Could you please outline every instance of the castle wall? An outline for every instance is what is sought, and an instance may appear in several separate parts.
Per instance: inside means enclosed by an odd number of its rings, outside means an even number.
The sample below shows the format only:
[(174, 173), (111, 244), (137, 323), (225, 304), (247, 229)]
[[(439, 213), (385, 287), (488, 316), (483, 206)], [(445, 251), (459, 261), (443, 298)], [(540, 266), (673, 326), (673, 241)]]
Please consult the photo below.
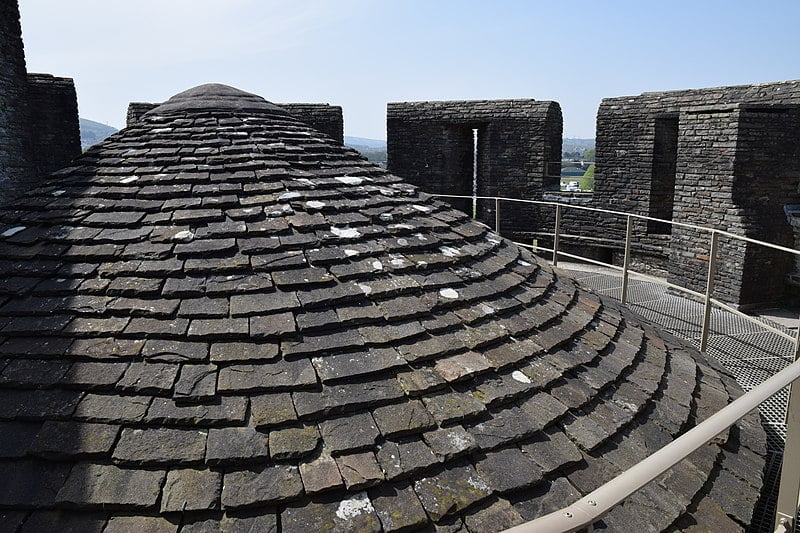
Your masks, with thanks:
[[(294, 103), (281, 103), (275, 104), (283, 108), (300, 121), (329, 136), (341, 144), (344, 143), (344, 128), (342, 107), (338, 106), (333, 106), (326, 104)], [(131, 102), (128, 107), (126, 121), (127, 127), (136, 122), (146, 113), (161, 104), (155, 103)]]
[(17, 2), (0, 1), (0, 204), (4, 203), (16, 194), (13, 185), (16, 177), (30, 178), (31, 171), (27, 158), (28, 152), (26, 93), (27, 88), (25, 59), (21, 35), (20, 17)]
[[(480, 101), (457, 101), (389, 103), (387, 109), (387, 131), (388, 169), (430, 193), (471, 195), (473, 187), (473, 154), (477, 147), (477, 195), (482, 196), (503, 196), (541, 200), (543, 190), (558, 189), (562, 136), (562, 116), (558, 103), (532, 100), (484, 100)], [(521, 204), (505, 202), (501, 207), (501, 227), (505, 235), (518, 235), (537, 226), (538, 209)], [(492, 226), (496, 223), (494, 202), (479, 201), (477, 213), (479, 219)], [(453, 200), (454, 207), (469, 212), (471, 208), (470, 201)], [(477, 144), (473, 136), (477, 129)]]
[(31, 148), (31, 163), (38, 176), (47, 175), (64, 166), (72, 159), (81, 154), (80, 130), (77, 97), (73, 80), (68, 78), (55, 77), (47, 74), (29, 74), (27, 99), (29, 111)]

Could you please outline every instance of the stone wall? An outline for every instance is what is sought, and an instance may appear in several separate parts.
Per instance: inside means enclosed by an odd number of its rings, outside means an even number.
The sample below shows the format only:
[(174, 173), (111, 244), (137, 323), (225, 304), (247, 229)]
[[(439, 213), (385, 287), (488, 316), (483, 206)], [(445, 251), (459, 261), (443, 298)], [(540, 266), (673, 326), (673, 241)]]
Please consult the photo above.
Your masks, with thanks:
[[(315, 103), (281, 103), (275, 104), (283, 108), (300, 121), (329, 136), (341, 144), (344, 144), (344, 133), (343, 112), (341, 107)], [(126, 121), (127, 126), (130, 126), (141, 118), (145, 113), (161, 104), (141, 102), (131, 102), (128, 107)]]
[(47, 175), (62, 167), (73, 158), (81, 153), (80, 130), (77, 97), (73, 80), (68, 78), (55, 77), (47, 74), (28, 74), (28, 103), (31, 137), (31, 161), (38, 175)]
[(25, 59), (21, 35), (20, 17), (17, 2), (13, 1), (2, 1), (0, 5), (0, 204), (4, 203), (14, 194), (11, 190), (15, 178), (21, 177), (28, 179), (31, 173), (27, 159), (28, 150), (27, 117), (25, 102), (27, 88)]
[[(782, 214), (782, 206), (797, 200), (800, 129), (793, 125), (796, 115), (794, 105), (800, 104), (800, 80), (778, 83), (654, 93), (602, 100), (597, 120), (595, 189), (593, 206), (705, 225), (771, 242), (790, 243), (790, 228)], [(769, 253), (764, 248), (721, 240), (716, 295), (735, 304), (750, 305), (780, 299), (784, 289), (783, 280), (788, 258)], [(634, 225), (640, 247), (662, 251), (654, 256), (667, 271), (672, 281), (702, 291), (706, 284), (708, 235), (651, 222)], [(582, 233), (591, 234), (600, 223), (611, 240), (624, 236), (624, 218), (597, 217), (590, 223), (580, 214), (573, 223)]]
[[(528, 100), (483, 100), (479, 101), (454, 101), (389, 103), (387, 109), (387, 145), (388, 169), (428, 192), (445, 194), (468, 195), (473, 194), (473, 171), (477, 170), (476, 189), (478, 196), (501, 196), (541, 200), (543, 190), (558, 189), (562, 138), (562, 117), (559, 104), (555, 102)], [(537, 209), (523, 204), (504, 203), (501, 207), (501, 229), (509, 236), (518, 236), (539, 225)], [(495, 224), (495, 203), (483, 201), (477, 204), (477, 217), (491, 226)], [(472, 210), (471, 202), (454, 200), (452, 204), (457, 208), (468, 212)], [(477, 148), (477, 167), (472, 163)]]
[(66, 78), (59, 78), (43, 74), (27, 74), (25, 62), (18, 6), (17, 1), (2, 1), (0, 5), (0, 205), (8, 203), (48, 175), (81, 153), (77, 100), (73, 80)]

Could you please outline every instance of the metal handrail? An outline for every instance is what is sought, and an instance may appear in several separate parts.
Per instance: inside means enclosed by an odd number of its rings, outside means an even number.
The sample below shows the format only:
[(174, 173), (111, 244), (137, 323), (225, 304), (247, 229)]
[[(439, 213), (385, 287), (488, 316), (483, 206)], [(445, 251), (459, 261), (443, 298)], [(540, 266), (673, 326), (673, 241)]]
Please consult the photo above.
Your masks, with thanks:
[[(689, 455), (698, 448), (712, 439), (784, 387), (789, 386), (789, 400), (787, 408), (787, 430), (775, 520), (775, 531), (792, 532), (800, 501), (800, 393), (793, 393), (791, 384), (800, 377), (800, 324), (794, 337), (737, 310), (713, 297), (719, 236), (723, 236), (800, 256), (800, 251), (709, 227), (663, 219), (638, 214), (571, 204), (493, 196), (471, 196), (431, 194), (436, 197), (472, 199), (474, 206), (478, 199), (495, 200), (495, 231), (500, 234), (500, 201), (507, 201), (555, 207), (555, 221), (552, 250), (516, 243), (524, 246), (552, 253), (552, 264), (557, 267), (559, 255), (609, 267), (623, 271), (621, 302), (627, 304), (628, 281), (630, 272), (704, 300), (703, 324), (701, 333), (700, 352), (707, 352), (712, 307), (717, 306), (784, 338), (794, 342), (794, 362), (789, 366), (668, 445), (572, 505), (561, 510), (509, 530), (508, 533), (528, 533), (533, 531), (550, 533), (574, 531), (591, 525), (616, 505)], [(653, 221), (710, 233), (709, 256), (706, 290), (701, 293), (630, 269), (633, 219)], [(623, 266), (619, 267), (559, 250), (559, 239), (561, 235), (561, 212), (563, 207), (626, 217), (626, 234)]]

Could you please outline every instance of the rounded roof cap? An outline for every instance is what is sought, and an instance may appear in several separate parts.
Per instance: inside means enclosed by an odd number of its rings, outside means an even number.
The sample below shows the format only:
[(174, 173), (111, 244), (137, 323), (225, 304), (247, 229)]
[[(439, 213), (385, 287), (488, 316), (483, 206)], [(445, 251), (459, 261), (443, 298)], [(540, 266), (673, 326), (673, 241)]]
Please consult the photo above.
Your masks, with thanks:
[(257, 95), (243, 91), (227, 85), (215, 83), (209, 83), (192, 88), (175, 95), (162, 104), (149, 111), (146, 115), (168, 114), (192, 111), (217, 110), (268, 112), (289, 115), (286, 111)]

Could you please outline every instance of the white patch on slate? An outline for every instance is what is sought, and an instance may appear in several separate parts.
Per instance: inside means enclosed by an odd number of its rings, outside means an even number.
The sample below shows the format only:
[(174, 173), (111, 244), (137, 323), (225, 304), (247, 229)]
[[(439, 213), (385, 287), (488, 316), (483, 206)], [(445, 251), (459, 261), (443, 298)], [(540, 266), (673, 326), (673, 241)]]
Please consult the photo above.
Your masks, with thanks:
[(299, 178), (295, 180), (295, 181), (304, 185), (311, 186), (313, 187), (315, 185), (314, 182), (307, 178)]
[(130, 176), (121, 179), (120, 182), (124, 184), (131, 183), (136, 181), (139, 180), (139, 176)]
[(0, 236), (5, 237), (10, 237), (15, 235), (20, 232), (25, 230), (27, 228), (24, 226), (16, 226), (8, 229), (3, 232)]
[(286, 145), (281, 142), (277, 142), (279, 143), (271, 143), (263, 145), (263, 148), (268, 149), (285, 149)]
[(391, 260), (391, 264), (395, 267), (401, 267), (405, 265), (406, 263), (404, 259), (398, 258), (396, 258)]
[(412, 208), (418, 211), (425, 213), (431, 212), (432, 208), (425, 206), (424, 206), (416, 204), (412, 205)]
[(511, 377), (515, 380), (522, 383), (526, 384), (530, 384), (532, 382), (531, 381), (525, 374), (518, 370), (517, 370), (513, 372), (512, 371)]
[(188, 242), (194, 239), (194, 235), (191, 231), (187, 230), (183, 230), (175, 234), (172, 239), (173, 241), (184, 242)]
[(369, 295), (372, 291), (372, 289), (370, 286), (362, 284), (357, 284), (357, 286), (365, 295)]
[(527, 266), (531, 266), (531, 263), (522, 260), (518, 260), (518, 263), (519, 265), (527, 267)]
[(397, 240), (398, 245), (403, 246), (407, 246), (409, 243), (407, 239), (401, 238)]
[(426, 241), (428, 240), (424, 235), (420, 233), (418, 233), (414, 234), (414, 236), (421, 241)]
[(299, 198), (301, 197), (300, 193), (296, 192), (287, 192), (282, 194), (278, 197), (279, 202), (280, 201), (286, 201)]
[(456, 249), (451, 247), (444, 246), (439, 249), (442, 253), (442, 254), (448, 257), (457, 257), (457, 256), (461, 255), (460, 251)]
[(374, 512), (374, 509), (365, 491), (355, 495), (350, 499), (341, 501), (337, 509), (336, 514), (340, 519), (347, 520), (355, 518), (361, 514)]
[(346, 257), (351, 257), (359, 255), (359, 253), (357, 250), (349, 249), (345, 249), (344, 252)]
[(378, 270), (382, 270), (383, 268), (383, 266), (381, 262), (377, 260), (375, 261), (373, 261), (372, 265), (373, 269)]
[(64, 194), (65, 194), (66, 191), (64, 190), (56, 190), (51, 192), (51, 195), (55, 197), (59, 197)]
[(346, 227), (338, 228), (340, 227), (331, 226), (331, 232), (335, 235), (341, 238), (356, 238), (362, 235), (360, 233), (358, 230), (352, 228)]
[(393, 215), (389, 213), (383, 213), (378, 216), (380, 220), (385, 222), (389, 222), (393, 220)]
[(410, 225), (406, 224), (394, 224), (389, 226), (389, 229), (414, 229), (414, 227)]
[(439, 291), (440, 296), (444, 298), (451, 299), (456, 299), (460, 296), (459, 295), (457, 291), (451, 288), (444, 288)]
[(340, 182), (347, 185), (358, 185), (362, 184), (366, 180), (369, 178), (364, 178), (352, 176), (342, 176), (340, 177), (336, 177), (335, 179)]
[(309, 208), (314, 209), (319, 209), (323, 208), (326, 204), (325, 203), (320, 201), (312, 200), (313, 201), (308, 201), (304, 204)]

